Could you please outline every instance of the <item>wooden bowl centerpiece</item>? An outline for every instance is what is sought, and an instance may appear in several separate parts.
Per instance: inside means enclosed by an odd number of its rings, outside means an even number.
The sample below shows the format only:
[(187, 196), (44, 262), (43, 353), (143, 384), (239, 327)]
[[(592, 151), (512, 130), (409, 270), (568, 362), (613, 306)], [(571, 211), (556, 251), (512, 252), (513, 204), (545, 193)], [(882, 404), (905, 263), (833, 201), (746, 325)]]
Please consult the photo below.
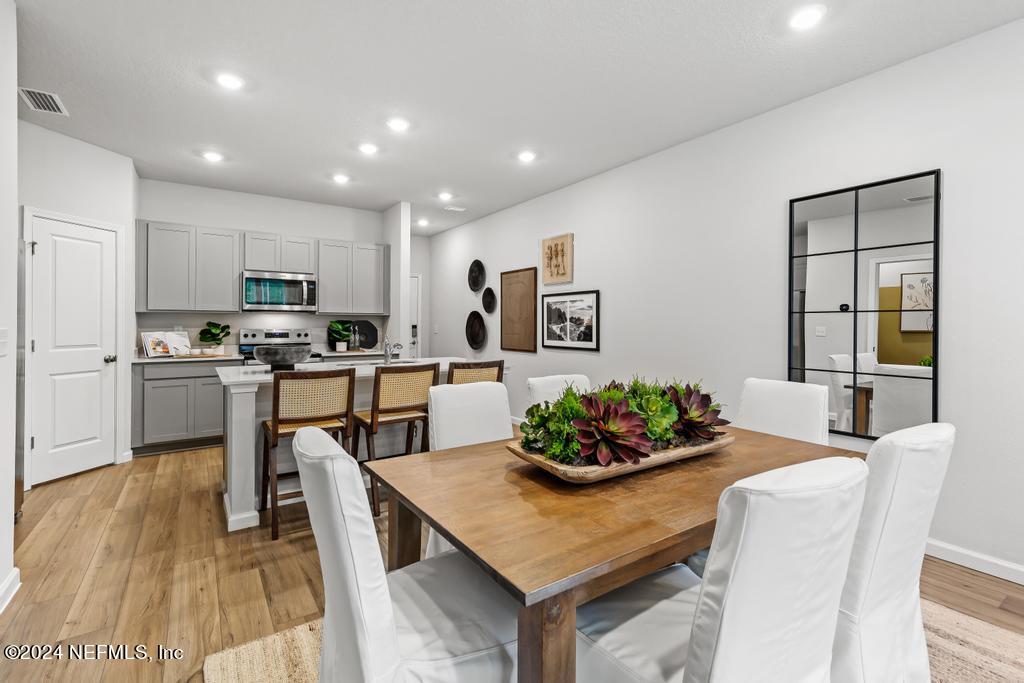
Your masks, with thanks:
[(512, 453), (568, 482), (582, 484), (596, 482), (723, 449), (736, 439), (716, 428), (730, 423), (720, 417), (721, 406), (697, 384), (668, 384), (650, 383), (636, 378), (627, 385), (615, 382), (593, 392), (582, 394), (568, 385), (556, 402), (531, 405), (521, 426), (523, 439), (506, 444)]

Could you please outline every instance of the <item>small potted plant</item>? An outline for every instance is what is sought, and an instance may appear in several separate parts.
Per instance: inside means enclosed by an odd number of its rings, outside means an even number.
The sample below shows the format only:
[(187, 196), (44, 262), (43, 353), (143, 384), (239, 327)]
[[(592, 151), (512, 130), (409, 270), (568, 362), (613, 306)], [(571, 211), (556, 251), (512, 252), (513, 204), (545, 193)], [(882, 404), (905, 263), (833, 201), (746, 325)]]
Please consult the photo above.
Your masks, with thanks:
[(224, 339), (230, 335), (230, 325), (222, 325), (216, 322), (208, 321), (205, 327), (199, 331), (199, 340), (204, 343), (210, 344), (209, 354), (214, 355), (223, 355), (224, 351), (223, 345)]
[(339, 320), (332, 320), (328, 326), (328, 342), (329, 348), (333, 351), (338, 351), (343, 352), (348, 350), (348, 343), (352, 335), (352, 323)]

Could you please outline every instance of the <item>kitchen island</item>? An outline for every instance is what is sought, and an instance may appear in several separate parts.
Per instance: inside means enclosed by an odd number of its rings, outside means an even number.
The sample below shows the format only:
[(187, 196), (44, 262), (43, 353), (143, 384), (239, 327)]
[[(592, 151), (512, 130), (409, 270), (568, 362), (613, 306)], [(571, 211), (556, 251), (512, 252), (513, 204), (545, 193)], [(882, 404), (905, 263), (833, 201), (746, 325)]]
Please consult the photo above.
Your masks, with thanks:
[[(216, 368), (224, 391), (224, 503), (228, 532), (259, 525), (257, 472), (261, 456), (261, 421), (271, 418), (273, 376), (267, 366), (233, 366)], [(379, 360), (345, 360), (335, 362), (331, 361), (297, 364), (296, 370), (317, 371), (354, 367), (356, 371), (355, 410), (368, 410), (371, 404), (373, 383), (377, 366), (385, 364)], [(465, 360), (457, 357), (403, 359), (392, 362), (397, 365), (440, 363), (440, 382), (446, 381), (448, 363)], [(282, 446), (290, 451), (290, 440), (282, 439)]]

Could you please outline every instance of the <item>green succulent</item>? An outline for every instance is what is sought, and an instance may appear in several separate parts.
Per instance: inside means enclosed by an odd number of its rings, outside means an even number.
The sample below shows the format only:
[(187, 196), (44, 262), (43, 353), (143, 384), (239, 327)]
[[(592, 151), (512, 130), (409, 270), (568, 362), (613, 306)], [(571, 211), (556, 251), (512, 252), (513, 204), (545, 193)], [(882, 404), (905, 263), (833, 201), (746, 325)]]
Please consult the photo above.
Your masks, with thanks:
[(340, 342), (346, 342), (350, 340), (352, 335), (352, 324), (339, 320), (334, 320), (329, 323), (327, 330), (328, 332), (328, 337), (331, 341)]
[(522, 446), (529, 450), (542, 453), (550, 459), (570, 464), (579, 459), (580, 444), (576, 438), (578, 429), (572, 425), (572, 420), (582, 418), (586, 416), (580, 395), (573, 386), (568, 386), (558, 400), (553, 403), (546, 402), (532, 406), (526, 411), (525, 420), (520, 427), (523, 435)]
[(199, 333), (199, 340), (204, 343), (209, 343), (218, 346), (222, 345), (225, 338), (231, 334), (230, 329), (230, 325), (222, 325), (219, 323), (208, 321), (205, 326)]

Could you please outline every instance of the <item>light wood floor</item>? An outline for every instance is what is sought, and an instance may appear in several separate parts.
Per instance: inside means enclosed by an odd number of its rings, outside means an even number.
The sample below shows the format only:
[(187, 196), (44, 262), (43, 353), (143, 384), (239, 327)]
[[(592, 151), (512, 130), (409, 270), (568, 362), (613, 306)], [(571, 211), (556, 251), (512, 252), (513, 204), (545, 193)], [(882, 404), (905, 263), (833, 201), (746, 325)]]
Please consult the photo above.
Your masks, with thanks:
[[(182, 661), (146, 662), (105, 661), (13, 663), (0, 658), (0, 680), (131, 680), (200, 681), (204, 655), (314, 619), (323, 613), (323, 591), (317, 553), (302, 504), (287, 506), (281, 540), (273, 542), (266, 527), (227, 534), (218, 487), (222, 472), (219, 447), (135, 459), (129, 464), (108, 467), (34, 488), (25, 498), (23, 519), (15, 526), (16, 561), (24, 584), (0, 618), (0, 644), (89, 643), (145, 643), (151, 655), (159, 644), (184, 650)], [(927, 557), (922, 578), (922, 593), (932, 600), (1024, 634), (1024, 587)]]

